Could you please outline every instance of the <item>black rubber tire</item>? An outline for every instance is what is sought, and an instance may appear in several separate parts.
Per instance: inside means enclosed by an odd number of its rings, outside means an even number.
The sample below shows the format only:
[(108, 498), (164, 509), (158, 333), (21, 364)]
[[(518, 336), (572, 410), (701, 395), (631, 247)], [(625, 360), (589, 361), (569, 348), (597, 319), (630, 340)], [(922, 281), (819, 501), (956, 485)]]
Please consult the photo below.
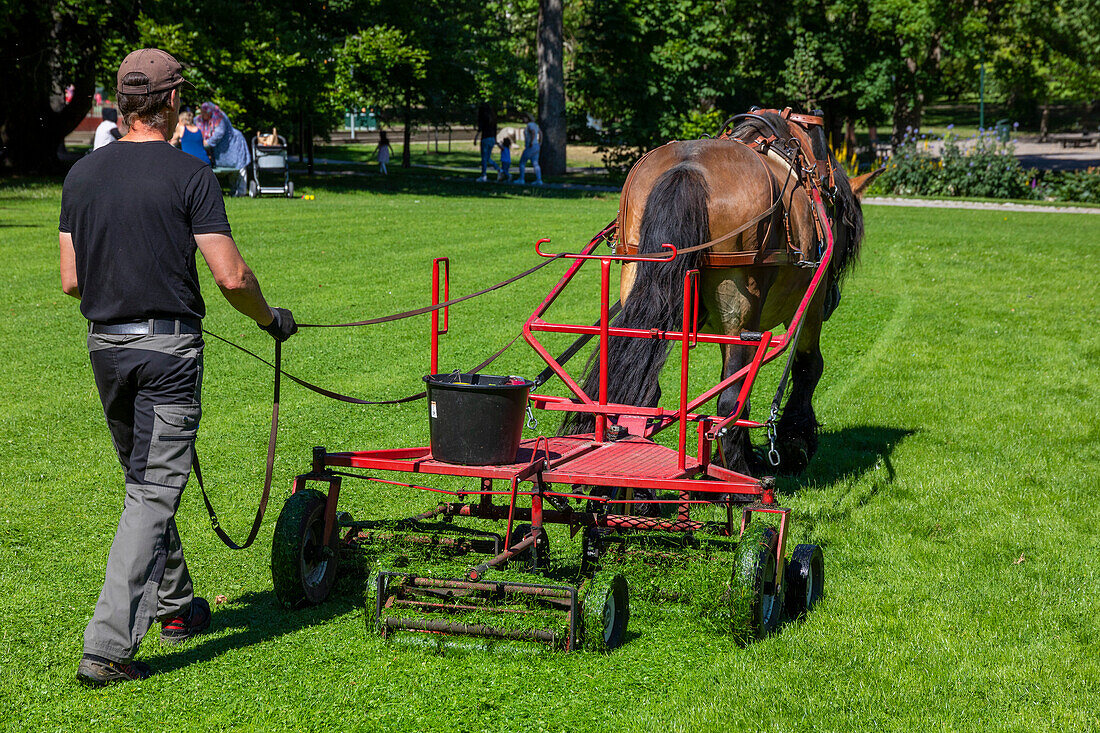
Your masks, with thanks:
[(629, 620), (629, 587), (624, 575), (608, 571), (596, 573), (583, 587), (581, 594), (581, 648), (587, 651), (607, 652), (617, 648), (623, 644)]
[(742, 636), (746, 640), (761, 639), (779, 627), (783, 617), (785, 584), (777, 584), (775, 560), (778, 546), (778, 533), (774, 528), (751, 524), (742, 536), (735, 554), (735, 561), (727, 600), (730, 617), (731, 631)]
[(322, 546), (321, 539), (324, 528), (324, 512), (328, 497), (315, 489), (303, 489), (291, 495), (284, 504), (275, 527), (272, 544), (271, 566), (274, 589), (277, 597), (287, 608), (322, 603), (331, 592), (337, 574), (338, 556), (338, 532), (334, 531), (329, 547)]
[[(545, 567), (549, 559), (550, 544), (548, 535), (544, 527), (536, 541), (538, 551), (540, 567)], [(529, 523), (515, 524), (509, 537), (508, 546), (510, 547), (526, 538), (533, 528)], [(517, 565), (532, 565), (533, 555), (529, 547), (511, 559), (510, 563)]]
[(786, 597), (786, 614), (793, 619), (805, 616), (823, 595), (825, 579), (823, 557), (823, 552), (819, 546), (810, 544), (800, 544), (795, 549), (786, 573), (787, 592)]

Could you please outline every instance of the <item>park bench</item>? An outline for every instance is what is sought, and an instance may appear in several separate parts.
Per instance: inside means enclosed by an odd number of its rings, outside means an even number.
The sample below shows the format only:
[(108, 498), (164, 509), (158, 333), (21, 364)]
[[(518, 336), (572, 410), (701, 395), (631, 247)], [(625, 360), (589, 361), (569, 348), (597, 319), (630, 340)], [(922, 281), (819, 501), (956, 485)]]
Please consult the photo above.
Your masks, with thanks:
[(236, 177), (238, 173), (244, 173), (247, 181), (247, 167), (241, 169), (230, 167), (214, 167), (213, 171), (221, 186), (229, 190), (231, 196), (244, 195), (244, 192), (239, 192), (236, 187), (237, 181)]
[(889, 158), (893, 153), (893, 145), (891, 139), (872, 139), (870, 142), (871, 151), (876, 157)]
[(1058, 142), (1062, 148), (1075, 147), (1091, 147), (1100, 143), (1100, 132), (1083, 132), (1079, 133), (1057, 133), (1048, 135), (1047, 140), (1051, 142)]

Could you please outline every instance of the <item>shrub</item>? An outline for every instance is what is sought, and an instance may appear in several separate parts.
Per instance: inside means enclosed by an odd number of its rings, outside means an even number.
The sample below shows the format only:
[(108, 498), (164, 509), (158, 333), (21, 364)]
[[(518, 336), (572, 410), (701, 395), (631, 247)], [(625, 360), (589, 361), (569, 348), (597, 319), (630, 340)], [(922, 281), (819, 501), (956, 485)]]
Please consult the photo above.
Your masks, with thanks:
[(1033, 198), (1050, 201), (1073, 201), (1091, 203), (1100, 203), (1100, 167), (1091, 167), (1085, 170), (1071, 171), (1054, 171), (1036, 172), (1031, 181)]
[(674, 138), (681, 140), (690, 140), (714, 136), (720, 133), (722, 125), (726, 119), (726, 115), (718, 109), (703, 110), (693, 109), (678, 122), (677, 128), (674, 132)]
[(882, 188), (887, 192), (904, 195), (959, 196), (998, 198), (1028, 198), (1032, 195), (1028, 177), (1013, 154), (1013, 143), (998, 140), (993, 132), (983, 132), (962, 142), (950, 132), (945, 140), (942, 156), (937, 159), (924, 150), (923, 138), (914, 131), (907, 135), (890, 160), (882, 177)]

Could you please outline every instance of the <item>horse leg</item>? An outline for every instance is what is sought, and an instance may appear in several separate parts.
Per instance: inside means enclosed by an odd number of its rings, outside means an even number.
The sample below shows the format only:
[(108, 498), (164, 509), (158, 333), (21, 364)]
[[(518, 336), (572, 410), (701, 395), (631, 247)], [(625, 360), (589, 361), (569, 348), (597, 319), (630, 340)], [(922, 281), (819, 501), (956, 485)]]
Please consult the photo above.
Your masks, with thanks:
[[(747, 475), (751, 475), (750, 462), (753, 458), (752, 449), (747, 429), (743, 427), (730, 426), (720, 441), (721, 456), (725, 461), (725, 466), (729, 469)], [(723, 380), (735, 373), (751, 361), (751, 351), (745, 347), (722, 344), (721, 348), (723, 359), (722, 376)], [(717, 414), (723, 417), (728, 416), (735, 409), (741, 382), (736, 382), (720, 394), (717, 403)], [(746, 417), (749, 413), (749, 403), (747, 400), (741, 414)]]
[[(735, 269), (707, 269), (702, 271), (700, 292), (707, 307), (708, 319), (706, 325), (718, 333), (735, 336), (746, 330), (755, 330), (760, 322), (762, 299), (760, 295), (770, 283), (760, 275), (773, 276), (771, 272), (753, 273)], [(755, 460), (747, 429), (731, 425), (719, 440), (719, 462), (723, 459), (728, 469), (747, 475), (752, 475)], [(721, 379), (725, 380), (751, 362), (755, 348), (722, 343), (721, 347), (722, 361)], [(716, 413), (723, 417), (729, 416), (735, 409), (742, 381), (738, 381), (726, 388), (718, 397)], [(750, 405), (746, 402), (739, 417), (748, 417)]]
[(819, 344), (820, 321), (815, 318), (816, 323), (806, 322), (793, 362), (791, 374), (791, 392), (777, 426), (777, 447), (780, 457), (779, 473), (795, 475), (804, 471), (816, 452), (818, 445), (817, 431), (818, 425), (812, 403), (813, 394), (823, 372), (824, 363)]

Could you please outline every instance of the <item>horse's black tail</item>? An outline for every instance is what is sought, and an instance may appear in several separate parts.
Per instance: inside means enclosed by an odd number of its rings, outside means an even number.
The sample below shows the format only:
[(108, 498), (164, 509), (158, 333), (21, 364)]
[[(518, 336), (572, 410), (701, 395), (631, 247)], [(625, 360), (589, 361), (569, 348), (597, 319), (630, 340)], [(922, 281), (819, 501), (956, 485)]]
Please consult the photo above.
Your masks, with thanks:
[[(710, 238), (708, 207), (709, 191), (702, 170), (693, 163), (681, 163), (662, 174), (647, 198), (640, 228), (639, 254), (660, 254), (665, 243), (685, 248), (704, 243)], [(683, 311), (683, 281), (687, 272), (696, 267), (702, 253), (698, 251), (677, 256), (672, 262), (638, 262), (634, 284), (615, 323), (619, 327), (680, 331), (682, 327)], [(656, 406), (660, 395), (658, 378), (668, 352), (669, 342), (661, 339), (611, 337), (609, 345), (608, 360), (608, 402), (641, 406)], [(562, 435), (588, 433), (594, 430), (595, 416), (585, 413), (570, 413), (559, 431)], [(599, 366), (597, 358), (592, 358), (587, 368), (583, 385), (586, 394), (596, 399), (599, 389)], [(700, 303), (699, 324), (705, 320)]]

